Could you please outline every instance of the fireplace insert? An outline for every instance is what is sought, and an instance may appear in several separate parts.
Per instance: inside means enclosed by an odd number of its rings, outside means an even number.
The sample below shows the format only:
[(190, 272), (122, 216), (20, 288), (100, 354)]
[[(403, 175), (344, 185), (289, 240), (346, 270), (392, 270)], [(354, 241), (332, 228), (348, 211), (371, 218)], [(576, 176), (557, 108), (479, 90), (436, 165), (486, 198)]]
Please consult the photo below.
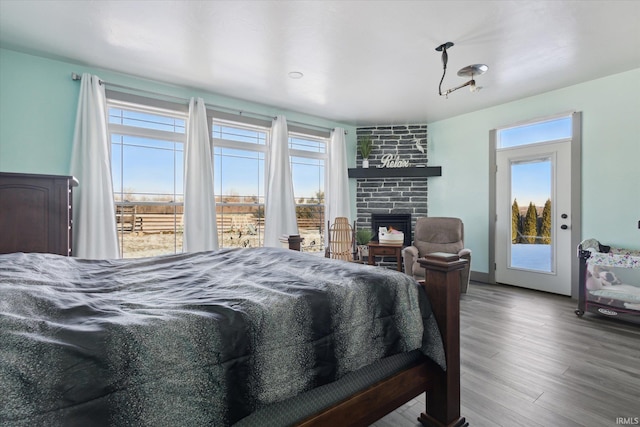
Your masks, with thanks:
[(411, 214), (371, 214), (371, 221), (373, 236), (375, 237), (371, 240), (378, 241), (378, 231), (379, 227), (387, 227), (387, 229), (391, 228), (404, 232), (404, 241), (403, 246), (410, 246), (412, 243), (412, 229), (411, 224), (412, 218)]

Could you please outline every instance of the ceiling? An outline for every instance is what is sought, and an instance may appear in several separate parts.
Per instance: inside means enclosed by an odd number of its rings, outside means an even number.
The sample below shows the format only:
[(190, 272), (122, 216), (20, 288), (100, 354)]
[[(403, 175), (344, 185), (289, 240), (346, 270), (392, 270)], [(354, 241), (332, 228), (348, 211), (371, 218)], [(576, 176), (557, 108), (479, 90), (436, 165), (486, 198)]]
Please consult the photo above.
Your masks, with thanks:
[[(640, 1), (593, 0), (589, 1), (352, 1), (239, 1), (60, 1), (0, 0), (0, 47), (32, 53), (264, 104), (357, 126), (431, 122), (640, 67)], [(447, 73), (442, 86), (443, 90), (462, 84), (468, 79), (455, 75), (460, 68), (474, 63), (486, 63), (490, 69), (476, 80), (482, 90), (472, 93), (465, 87), (445, 97), (437, 94), (442, 72), (441, 56), (434, 48), (451, 40), (455, 45), (450, 48)], [(292, 71), (304, 73), (301, 79), (292, 79), (287, 75)]]

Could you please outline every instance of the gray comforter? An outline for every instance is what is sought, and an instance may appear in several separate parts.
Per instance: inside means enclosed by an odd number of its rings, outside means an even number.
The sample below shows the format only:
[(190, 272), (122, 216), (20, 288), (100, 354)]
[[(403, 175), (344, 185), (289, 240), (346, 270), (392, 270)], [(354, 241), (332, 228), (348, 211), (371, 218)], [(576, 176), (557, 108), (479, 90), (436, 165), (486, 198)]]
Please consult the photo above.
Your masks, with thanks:
[(423, 290), (410, 277), (394, 271), (323, 258), (284, 249), (233, 249), (132, 260), (91, 261), (46, 254), (0, 254), (0, 425), (80, 425), (219, 426), (230, 425), (260, 407), (335, 380), (352, 371), (390, 355), (419, 348), (442, 367), (444, 358), (441, 340)]

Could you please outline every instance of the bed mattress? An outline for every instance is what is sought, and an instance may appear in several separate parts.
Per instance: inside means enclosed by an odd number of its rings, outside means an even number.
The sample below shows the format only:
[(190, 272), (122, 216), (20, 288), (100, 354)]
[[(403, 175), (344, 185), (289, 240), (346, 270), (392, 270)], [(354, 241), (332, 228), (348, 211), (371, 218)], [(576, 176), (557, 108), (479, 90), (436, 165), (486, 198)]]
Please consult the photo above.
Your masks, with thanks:
[(0, 420), (1, 425), (156, 425), (232, 425), (259, 409), (335, 381), (370, 364), (397, 354), (418, 350), (444, 368), (442, 343), (424, 291), (412, 278), (394, 271), (324, 258), (284, 249), (233, 249), (132, 260), (91, 261), (46, 254), (10, 254), (0, 256)]

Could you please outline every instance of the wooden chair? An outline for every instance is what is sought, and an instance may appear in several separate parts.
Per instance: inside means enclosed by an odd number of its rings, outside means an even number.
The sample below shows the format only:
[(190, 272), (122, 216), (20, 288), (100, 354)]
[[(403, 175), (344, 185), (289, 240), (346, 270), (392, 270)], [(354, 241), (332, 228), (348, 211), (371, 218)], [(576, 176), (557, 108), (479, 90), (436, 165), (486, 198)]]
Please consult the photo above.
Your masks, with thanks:
[(325, 253), (326, 256), (333, 259), (339, 259), (347, 261), (354, 261), (354, 241), (355, 243), (354, 229), (349, 223), (347, 217), (336, 217), (332, 226), (328, 221), (327, 225), (328, 235), (328, 247)]

